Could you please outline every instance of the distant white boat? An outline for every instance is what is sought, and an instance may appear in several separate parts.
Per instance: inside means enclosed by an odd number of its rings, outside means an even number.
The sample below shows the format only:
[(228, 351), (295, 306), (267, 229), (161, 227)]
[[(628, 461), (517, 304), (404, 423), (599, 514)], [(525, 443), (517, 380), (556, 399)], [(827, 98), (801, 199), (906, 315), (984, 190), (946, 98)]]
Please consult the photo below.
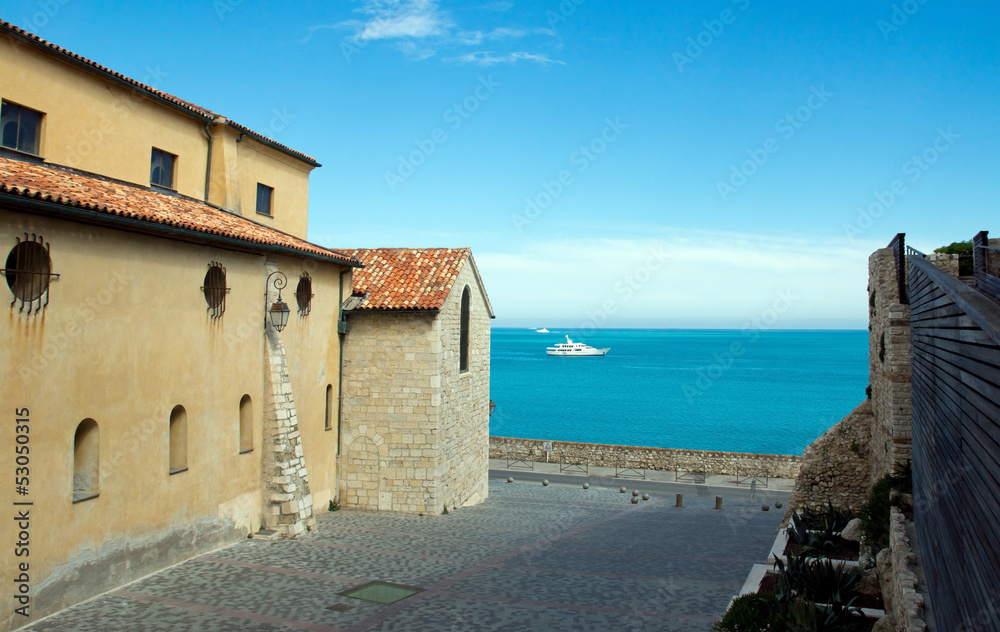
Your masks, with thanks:
[(598, 349), (587, 345), (583, 343), (574, 343), (567, 334), (566, 339), (567, 343), (557, 343), (555, 346), (546, 348), (547, 355), (552, 356), (604, 356), (611, 348)]
[(538, 333), (549, 333), (549, 330), (543, 327), (544, 328), (538, 329), (535, 331)]

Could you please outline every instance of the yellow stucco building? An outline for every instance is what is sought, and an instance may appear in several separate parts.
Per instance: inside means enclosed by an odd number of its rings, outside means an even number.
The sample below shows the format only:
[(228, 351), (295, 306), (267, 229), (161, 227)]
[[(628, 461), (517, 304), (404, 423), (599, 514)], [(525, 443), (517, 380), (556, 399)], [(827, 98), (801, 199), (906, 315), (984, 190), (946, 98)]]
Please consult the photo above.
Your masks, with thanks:
[[(340, 478), (343, 416), (342, 353), (349, 326), (342, 305), (352, 295), (352, 270), (362, 267), (359, 257), (306, 242), (309, 174), (317, 161), (210, 111), (154, 89), (47, 42), (4, 21), (0, 24), (0, 255), (10, 303), (0, 334), (0, 400), (4, 402), (3, 503), (21, 519), (2, 522), (0, 568), (13, 572), (14, 584), (0, 594), (0, 630), (18, 628), (57, 610), (191, 556), (267, 528), (290, 538), (302, 533), (338, 494), (352, 491)], [(487, 376), (455, 381), (476, 429), (470, 442), (451, 441), (430, 464), (449, 491), (447, 498), (429, 504), (476, 502), (485, 496), (490, 306), (479, 281), (475, 325), (476, 368)], [(268, 312), (280, 297), (290, 313), (281, 331), (272, 326)], [(476, 483), (454, 482), (447, 459), (463, 464), (454, 471)], [(453, 445), (475, 452), (475, 473)]]

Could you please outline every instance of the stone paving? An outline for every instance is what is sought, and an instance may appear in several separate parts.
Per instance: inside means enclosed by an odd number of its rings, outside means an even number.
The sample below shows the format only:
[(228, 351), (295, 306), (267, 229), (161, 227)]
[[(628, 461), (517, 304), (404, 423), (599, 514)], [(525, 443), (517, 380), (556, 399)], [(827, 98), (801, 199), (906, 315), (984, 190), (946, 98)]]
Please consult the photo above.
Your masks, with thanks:
[[(732, 499), (721, 512), (714, 509), (714, 497), (685, 497), (685, 508), (675, 508), (674, 495), (656, 494), (636, 506), (614, 489), (490, 481), (490, 497), (484, 504), (435, 517), (343, 510), (319, 515), (317, 528), (297, 540), (249, 540), (203, 555), (61, 612), (24, 629), (40, 632), (181, 631), (465, 632), (469, 631), (578, 632), (708, 631), (740, 589), (753, 563), (765, 560), (782, 515), (780, 511), (762, 512), (758, 503)], [(425, 589), (389, 606), (337, 594), (376, 579)], [(641, 492), (642, 482), (622, 483)]]

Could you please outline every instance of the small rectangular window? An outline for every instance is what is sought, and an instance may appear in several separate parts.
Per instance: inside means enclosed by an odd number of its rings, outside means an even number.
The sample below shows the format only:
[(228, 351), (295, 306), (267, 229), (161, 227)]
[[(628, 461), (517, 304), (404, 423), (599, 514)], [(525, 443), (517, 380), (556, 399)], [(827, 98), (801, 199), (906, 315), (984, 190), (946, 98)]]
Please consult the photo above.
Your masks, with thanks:
[(3, 147), (35, 155), (39, 155), (39, 147), (42, 113), (4, 101), (0, 106), (0, 126), (1, 134), (0, 143)]
[(258, 183), (257, 188), (257, 193), (256, 212), (259, 214), (271, 216), (272, 212), (273, 188), (262, 184)]
[(166, 188), (173, 188), (175, 162), (177, 157), (167, 152), (154, 148), (152, 150), (150, 180), (150, 184)]

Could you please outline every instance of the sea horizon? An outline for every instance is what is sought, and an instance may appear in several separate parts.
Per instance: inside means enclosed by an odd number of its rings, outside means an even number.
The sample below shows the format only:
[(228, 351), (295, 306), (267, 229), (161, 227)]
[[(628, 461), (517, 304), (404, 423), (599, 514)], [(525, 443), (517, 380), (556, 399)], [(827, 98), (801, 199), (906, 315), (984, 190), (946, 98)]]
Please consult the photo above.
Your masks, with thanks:
[[(531, 439), (714, 451), (795, 455), (865, 400), (868, 381), (868, 331), (863, 329), (766, 329), (614, 328), (588, 330), (553, 327), (546, 335), (533, 328), (501, 327), (492, 328), (491, 397), (497, 405), (490, 421), (490, 435)], [(611, 351), (604, 357), (570, 358), (547, 356), (544, 349), (565, 337)]]

